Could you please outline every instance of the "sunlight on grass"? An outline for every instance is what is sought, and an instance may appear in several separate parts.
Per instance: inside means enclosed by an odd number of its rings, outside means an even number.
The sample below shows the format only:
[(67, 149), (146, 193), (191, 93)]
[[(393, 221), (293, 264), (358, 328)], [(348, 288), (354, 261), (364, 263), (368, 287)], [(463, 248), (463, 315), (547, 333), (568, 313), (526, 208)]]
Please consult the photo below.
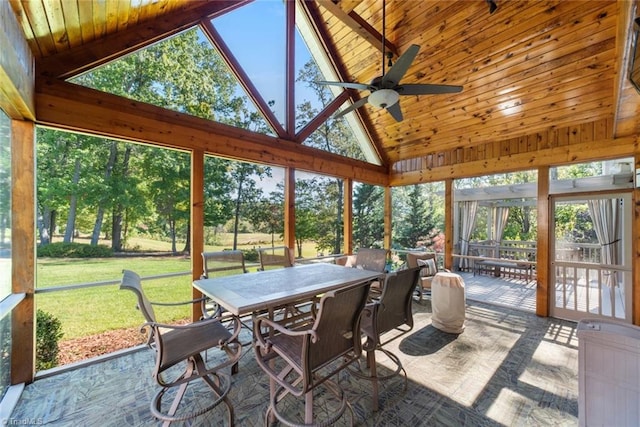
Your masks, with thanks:
[[(143, 281), (144, 290), (150, 300), (165, 302), (187, 301), (191, 299), (191, 260), (189, 255), (135, 256), (104, 258), (37, 258), (36, 289), (108, 281), (116, 281), (121, 278), (123, 269), (133, 270), (144, 277), (180, 272), (188, 273), (183, 276)], [(52, 314), (61, 321), (65, 340), (94, 335), (105, 331), (142, 326), (144, 322), (142, 314), (136, 310), (136, 301), (133, 293), (119, 290), (119, 284), (36, 294), (36, 307)], [(159, 322), (170, 323), (190, 317), (190, 307), (182, 307), (160, 307), (155, 311)], [(170, 251), (170, 243), (132, 237), (127, 244), (141, 252)], [(247, 249), (270, 246), (271, 236), (264, 234), (239, 235), (239, 249)], [(215, 251), (232, 248), (232, 235), (224, 233), (219, 239), (226, 244), (219, 246), (207, 246), (204, 250)], [(309, 243), (304, 246), (303, 254), (307, 257), (315, 257), (315, 244)], [(257, 263), (248, 263), (247, 268), (251, 271), (256, 271)], [(282, 241), (276, 241), (275, 246), (282, 245)], [(182, 250), (183, 244), (177, 247)]]

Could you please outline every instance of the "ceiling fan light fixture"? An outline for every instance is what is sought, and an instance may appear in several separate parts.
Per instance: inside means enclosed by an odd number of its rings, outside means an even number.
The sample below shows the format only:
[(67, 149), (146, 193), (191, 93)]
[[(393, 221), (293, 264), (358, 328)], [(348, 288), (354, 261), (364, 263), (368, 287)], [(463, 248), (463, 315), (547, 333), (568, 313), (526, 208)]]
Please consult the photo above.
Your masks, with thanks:
[(389, 89), (380, 89), (375, 91), (368, 96), (368, 103), (378, 108), (387, 108), (397, 103), (399, 99), (399, 94), (395, 90)]

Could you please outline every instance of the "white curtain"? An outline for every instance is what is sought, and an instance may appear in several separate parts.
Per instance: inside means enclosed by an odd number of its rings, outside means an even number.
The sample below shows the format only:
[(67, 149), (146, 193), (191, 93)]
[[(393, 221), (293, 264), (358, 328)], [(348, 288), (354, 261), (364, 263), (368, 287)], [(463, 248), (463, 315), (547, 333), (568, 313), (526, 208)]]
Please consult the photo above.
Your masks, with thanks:
[[(619, 265), (619, 258), (621, 243), (622, 214), (621, 203), (621, 199), (597, 199), (595, 200), (588, 200), (588, 208), (601, 249), (601, 256), (600, 263), (607, 265)], [(618, 286), (617, 274), (613, 271), (605, 271), (606, 279), (605, 283), (611, 286)]]
[[(460, 203), (461, 211), (461, 228), (460, 255), (468, 255), (469, 249), (469, 240), (475, 225), (478, 205), (477, 201), (465, 201)], [(460, 269), (467, 269), (470, 264), (468, 259), (464, 258), (460, 258), (459, 265)]]
[(505, 229), (509, 213), (509, 207), (504, 206), (502, 207), (494, 207), (493, 221), (493, 225), (492, 229), (493, 233), (492, 239), (499, 243), (502, 239), (503, 234)]

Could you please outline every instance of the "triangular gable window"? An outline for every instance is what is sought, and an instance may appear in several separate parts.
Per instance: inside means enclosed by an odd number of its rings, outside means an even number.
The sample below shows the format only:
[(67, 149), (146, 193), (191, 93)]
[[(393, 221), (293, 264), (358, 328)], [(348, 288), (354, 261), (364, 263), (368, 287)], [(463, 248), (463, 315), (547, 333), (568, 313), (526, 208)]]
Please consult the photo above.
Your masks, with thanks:
[[(338, 77), (307, 16), (298, 2), (289, 1), (255, 0), (209, 20), (202, 20), (200, 25), (69, 80), (74, 83), (188, 114), (300, 143), (341, 155), (380, 164), (379, 159), (357, 115), (351, 112), (339, 120), (331, 116), (325, 123), (315, 118), (344, 91), (339, 87), (319, 87), (316, 80), (337, 80)], [(295, 25), (290, 47), (287, 40), (287, 27), (290, 23)], [(292, 74), (287, 76), (287, 57), (293, 60)], [(327, 135), (332, 135), (329, 144), (319, 142)], [(290, 12), (295, 10), (295, 19), (289, 19)]]
[(176, 111), (273, 136), (273, 132), (246, 95), (218, 53), (210, 44), (199, 28), (193, 28), (90, 71), (80, 76), (69, 79), (70, 82)]

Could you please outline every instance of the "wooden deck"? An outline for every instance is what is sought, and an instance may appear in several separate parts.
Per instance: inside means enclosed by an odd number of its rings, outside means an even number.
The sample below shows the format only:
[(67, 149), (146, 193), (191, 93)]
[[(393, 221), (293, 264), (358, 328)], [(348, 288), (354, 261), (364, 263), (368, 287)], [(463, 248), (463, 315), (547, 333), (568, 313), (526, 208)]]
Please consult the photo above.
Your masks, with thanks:
[(478, 301), (500, 306), (523, 310), (529, 312), (535, 312), (536, 305), (536, 281), (519, 278), (498, 278), (491, 275), (475, 275), (470, 272), (457, 272), (463, 277), (465, 284), (466, 298), (469, 300)]

